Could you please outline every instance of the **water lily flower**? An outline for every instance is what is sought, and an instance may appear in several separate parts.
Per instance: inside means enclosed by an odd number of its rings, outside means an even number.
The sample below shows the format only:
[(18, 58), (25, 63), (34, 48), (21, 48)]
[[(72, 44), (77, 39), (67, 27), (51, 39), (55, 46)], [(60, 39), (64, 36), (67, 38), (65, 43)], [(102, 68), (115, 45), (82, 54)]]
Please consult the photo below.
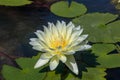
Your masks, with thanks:
[(120, 0), (118, 0), (118, 3), (120, 3)]
[(74, 57), (73, 54), (75, 54), (76, 51), (80, 51), (85, 50), (91, 48), (91, 46), (86, 43), (88, 42), (85, 42), (85, 39), (89, 36), (87, 35), (82, 35), (80, 34), (84, 31), (83, 30), (80, 26), (75, 27), (75, 25), (71, 22), (70, 21), (67, 25), (63, 20), (62, 22), (58, 21), (57, 22), (55, 26), (54, 24), (49, 22), (48, 25), (48, 27), (44, 26), (44, 31), (38, 30), (34, 33), (36, 34), (38, 38), (32, 38), (30, 39), (30, 43), (33, 47), (33, 49), (44, 52), (40, 57), (36, 64), (35, 64), (34, 68), (38, 68), (48, 63), (49, 61), (50, 70), (55, 70), (58, 65), (61, 60), (63, 64), (64, 62), (66, 66), (73, 72), (77, 75), (79, 74), (78, 67)]

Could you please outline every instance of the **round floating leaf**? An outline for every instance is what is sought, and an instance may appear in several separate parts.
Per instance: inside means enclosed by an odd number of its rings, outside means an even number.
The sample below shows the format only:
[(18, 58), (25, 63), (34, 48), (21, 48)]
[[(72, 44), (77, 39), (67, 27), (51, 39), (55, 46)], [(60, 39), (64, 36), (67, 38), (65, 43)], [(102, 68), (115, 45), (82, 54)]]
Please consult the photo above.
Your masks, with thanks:
[(0, 5), (11, 6), (23, 6), (21, 5), (31, 4), (32, 2), (33, 1), (25, 0), (0, 0)]
[(83, 14), (87, 11), (86, 7), (82, 4), (80, 4), (76, 2), (72, 1), (70, 8), (68, 5), (69, 5), (67, 1), (61, 1), (56, 3), (55, 3), (51, 6), (50, 10), (52, 10), (50, 11), (59, 16), (66, 17), (74, 17), (79, 16)]
[[(108, 26), (105, 24), (107, 24), (112, 21), (116, 19), (117, 17), (117, 15), (115, 15), (108, 13), (103, 14), (105, 13), (90, 13), (92, 14), (87, 14), (75, 19), (73, 19), (73, 22), (77, 25), (81, 25), (84, 29), (84, 33), (89, 34), (88, 40), (92, 42), (99, 42), (110, 43), (114, 43), (118, 41), (119, 40), (114, 39), (115, 35), (113, 38), (112, 34), (114, 34), (109, 28), (108, 30)], [(118, 32), (118, 30), (117, 30), (117, 36), (119, 33), (120, 35), (120, 31)], [(116, 23), (113, 25), (118, 25), (120, 24), (116, 24)], [(113, 28), (117, 28), (116, 27), (115, 27), (111, 27)], [(117, 27), (118, 28), (116, 29), (118, 29), (120, 30), (120, 29)]]

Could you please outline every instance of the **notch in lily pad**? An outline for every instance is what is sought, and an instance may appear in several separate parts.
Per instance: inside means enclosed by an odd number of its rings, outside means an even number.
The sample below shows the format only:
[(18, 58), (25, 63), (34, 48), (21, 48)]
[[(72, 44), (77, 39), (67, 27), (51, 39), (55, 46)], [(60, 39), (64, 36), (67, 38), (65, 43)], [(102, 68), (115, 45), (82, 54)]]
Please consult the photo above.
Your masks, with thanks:
[(86, 14), (87, 8), (86, 9), (85, 5), (78, 3), (74, 1), (73, 0), (71, 4), (69, 7), (69, 3), (66, 1), (61, 1), (57, 2), (51, 5), (50, 9), (51, 11), (52, 12), (56, 15), (63, 17), (69, 17), (70, 18), (79, 16), (84, 14), (85, 12)]

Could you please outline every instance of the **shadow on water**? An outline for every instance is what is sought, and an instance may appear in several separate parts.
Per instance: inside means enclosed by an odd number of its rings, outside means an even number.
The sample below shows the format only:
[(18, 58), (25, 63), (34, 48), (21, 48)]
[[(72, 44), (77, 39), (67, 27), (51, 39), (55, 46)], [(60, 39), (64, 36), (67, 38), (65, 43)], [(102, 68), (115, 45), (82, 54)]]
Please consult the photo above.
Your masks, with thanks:
[[(29, 44), (29, 38), (36, 37), (34, 34), (34, 32), (38, 29), (43, 30), (42, 24), (43, 25), (47, 25), (47, 22), (51, 22), (55, 23), (58, 20), (63, 20), (67, 22), (69, 22), (71, 19), (60, 17), (57, 16), (53, 14), (49, 11), (49, 9), (41, 7), (41, 8), (32, 7), (28, 6), (20, 7), (6, 7), (0, 6), (0, 52), (5, 52), (7, 54), (17, 56), (21, 56), (30, 57), (37, 54), (37, 51), (33, 50), (31, 46)], [(97, 12), (108, 12), (116, 14), (119, 14), (119, 11), (116, 10), (114, 6), (110, 3), (110, 0), (76, 0), (78, 2), (85, 4), (88, 9), (88, 13)], [(0, 57), (0, 66), (4, 63), (8, 63), (8, 60), (3, 57)], [(114, 80), (119, 80), (117, 79), (111, 79)], [(120, 75), (120, 72), (119, 73)]]

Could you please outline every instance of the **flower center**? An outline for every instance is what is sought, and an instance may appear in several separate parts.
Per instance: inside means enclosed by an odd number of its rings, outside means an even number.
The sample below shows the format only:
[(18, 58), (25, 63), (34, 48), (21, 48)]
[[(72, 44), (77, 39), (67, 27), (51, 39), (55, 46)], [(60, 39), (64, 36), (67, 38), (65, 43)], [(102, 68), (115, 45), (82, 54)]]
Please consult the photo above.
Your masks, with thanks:
[(56, 49), (60, 48), (64, 48), (67, 44), (68, 43), (64, 40), (54, 40), (53, 42), (52, 40), (51, 47), (51, 48)]

